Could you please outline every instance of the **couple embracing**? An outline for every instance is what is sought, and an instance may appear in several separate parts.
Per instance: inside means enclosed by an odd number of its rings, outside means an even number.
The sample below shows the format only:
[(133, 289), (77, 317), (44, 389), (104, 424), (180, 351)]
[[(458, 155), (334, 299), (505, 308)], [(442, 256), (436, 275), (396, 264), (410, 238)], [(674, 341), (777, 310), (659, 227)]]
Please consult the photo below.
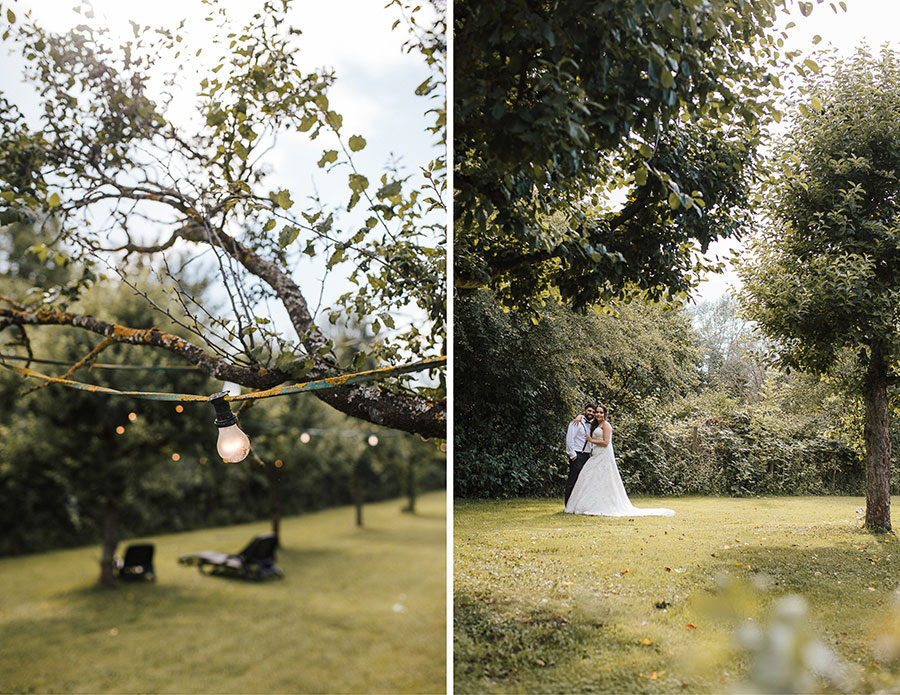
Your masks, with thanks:
[(607, 419), (608, 410), (605, 406), (589, 403), (584, 406), (583, 414), (578, 416), (569, 423), (566, 438), (566, 451), (569, 458), (569, 471), (565, 493), (565, 513), (610, 516), (674, 516), (673, 510), (663, 508), (641, 509), (632, 505), (625, 490), (616, 464), (612, 441), (612, 428)]

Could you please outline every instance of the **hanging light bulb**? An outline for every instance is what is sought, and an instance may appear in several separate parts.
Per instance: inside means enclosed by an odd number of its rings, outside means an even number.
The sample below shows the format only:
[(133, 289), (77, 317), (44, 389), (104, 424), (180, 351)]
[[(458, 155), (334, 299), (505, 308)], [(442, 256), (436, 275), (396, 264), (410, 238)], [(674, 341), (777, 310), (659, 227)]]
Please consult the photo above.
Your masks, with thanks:
[(209, 397), (209, 402), (214, 406), (216, 413), (215, 423), (219, 429), (217, 445), (217, 451), (224, 462), (238, 462), (246, 458), (250, 450), (250, 442), (248, 437), (237, 425), (237, 420), (225, 398), (229, 394), (226, 392), (219, 392)]

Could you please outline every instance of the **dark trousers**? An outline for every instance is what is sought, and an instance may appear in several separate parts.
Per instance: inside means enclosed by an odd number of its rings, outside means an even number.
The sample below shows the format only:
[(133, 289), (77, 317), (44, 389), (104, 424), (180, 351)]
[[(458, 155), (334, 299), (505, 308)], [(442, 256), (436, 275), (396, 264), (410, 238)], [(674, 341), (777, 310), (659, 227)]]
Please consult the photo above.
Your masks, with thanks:
[(569, 465), (568, 476), (565, 489), (565, 503), (567, 503), (573, 490), (583, 466), (590, 457), (590, 453), (586, 452), (577, 452), (575, 459), (569, 459)]

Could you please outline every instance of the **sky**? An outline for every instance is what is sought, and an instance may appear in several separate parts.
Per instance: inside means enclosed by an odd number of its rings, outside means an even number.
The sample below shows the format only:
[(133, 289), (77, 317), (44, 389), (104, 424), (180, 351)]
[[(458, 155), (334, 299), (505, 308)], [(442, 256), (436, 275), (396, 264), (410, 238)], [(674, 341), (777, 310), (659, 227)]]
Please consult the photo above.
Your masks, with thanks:
[[(293, 0), (289, 22), (303, 32), (296, 42), (300, 69), (314, 71), (324, 66), (334, 70), (337, 80), (329, 92), (330, 108), (343, 115), (343, 135), (360, 134), (368, 141), (365, 149), (354, 156), (358, 168), (375, 187), (388, 162), (397, 161), (411, 174), (436, 155), (434, 136), (424, 131), (430, 120), (423, 115), (431, 102), (414, 94), (415, 88), (430, 74), (421, 57), (401, 48), (409, 36), (404, 23), (392, 30), (393, 23), (402, 17), (397, 7), (385, 8), (386, 0), (331, 0), (324, 2)], [(175, 30), (182, 18), (188, 21), (184, 44), (192, 57), (195, 47), (208, 49), (199, 58), (191, 57), (192, 69), (183, 78), (183, 96), (175, 105), (173, 121), (192, 117), (196, 81), (213, 66), (214, 52), (208, 48), (213, 23), (204, 21), (211, 8), (201, 0), (154, 0), (144, 3), (121, 0), (91, 0), (92, 18), (73, 10), (82, 5), (81, 0), (4, 0), (3, 6), (13, 8), (21, 22), (27, 9), (46, 28), (62, 31), (83, 22), (107, 28), (113, 36), (124, 41), (134, 38), (130, 22)], [(326, 134), (311, 143), (304, 133), (280, 135), (276, 147), (265, 158), (272, 172), (265, 182), (266, 189), (287, 188), (300, 209), (304, 200), (317, 192), (326, 202), (347, 204), (346, 168), (329, 175), (316, 165), (324, 150), (336, 147)], [(303, 258), (294, 271), (313, 309), (326, 306), (350, 288), (344, 277), (351, 271), (329, 273), (320, 297), (320, 281), (325, 275), (324, 260)], [(19, 80), (21, 59), (0, 48), (0, 89), (25, 108), (35, 100)], [(264, 0), (219, 0), (239, 27), (262, 7)], [(357, 229), (362, 221), (346, 220), (346, 228)], [(359, 204), (354, 212), (363, 215), (365, 205)], [(422, 19), (427, 18), (428, 6), (426, 2)]]
[[(847, 7), (846, 13), (838, 7), (837, 12), (833, 12), (828, 1), (815, 5), (810, 17), (803, 17), (798, 10), (795, 2), (790, 15), (783, 15), (781, 28), (792, 21), (797, 24), (789, 32), (785, 47), (810, 53), (814, 50), (831, 45), (841, 54), (848, 55), (864, 42), (871, 47), (879, 47), (886, 42), (899, 48), (897, 29), (900, 24), (900, 3), (896, 0), (845, 0)], [(739, 280), (734, 272), (727, 272), (723, 275), (711, 275), (693, 294), (694, 301), (714, 301), (739, 284)], [(716, 243), (711, 248), (711, 253), (725, 260), (732, 250), (740, 250), (740, 244), (732, 242)], [(821, 36), (821, 41), (816, 45), (812, 44), (816, 35)]]

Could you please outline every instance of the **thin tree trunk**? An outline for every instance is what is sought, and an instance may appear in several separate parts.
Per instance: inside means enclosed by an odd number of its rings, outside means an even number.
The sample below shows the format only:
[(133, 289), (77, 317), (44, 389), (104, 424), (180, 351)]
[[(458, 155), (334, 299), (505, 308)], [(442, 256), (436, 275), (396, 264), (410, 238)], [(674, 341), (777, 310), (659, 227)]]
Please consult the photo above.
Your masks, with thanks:
[(118, 544), (119, 526), (119, 507), (113, 503), (108, 503), (105, 510), (104, 529), (101, 565), (100, 584), (109, 588), (115, 585), (114, 562), (116, 548)]
[(356, 510), (356, 525), (360, 528), (363, 524), (362, 510), (363, 508), (363, 471), (365, 463), (365, 454), (357, 459), (354, 469), (353, 482), (353, 493)]
[(878, 341), (874, 341), (871, 347), (871, 355), (866, 377), (864, 397), (865, 405), (865, 420), (864, 435), (866, 455), (866, 508), (865, 527), (871, 531), (891, 531), (890, 506), (890, 464), (889, 413), (887, 389), (887, 372), (883, 345)]
[(411, 513), (415, 513), (416, 491), (416, 485), (414, 459), (410, 457), (407, 463), (407, 476), (406, 484), (408, 500), (408, 505), (401, 511)]
[(270, 468), (271, 511), (272, 532), (277, 536), (279, 546), (281, 545), (280, 540), (280, 522), (282, 514), (280, 489), (281, 485), (281, 476), (279, 468), (273, 465)]

